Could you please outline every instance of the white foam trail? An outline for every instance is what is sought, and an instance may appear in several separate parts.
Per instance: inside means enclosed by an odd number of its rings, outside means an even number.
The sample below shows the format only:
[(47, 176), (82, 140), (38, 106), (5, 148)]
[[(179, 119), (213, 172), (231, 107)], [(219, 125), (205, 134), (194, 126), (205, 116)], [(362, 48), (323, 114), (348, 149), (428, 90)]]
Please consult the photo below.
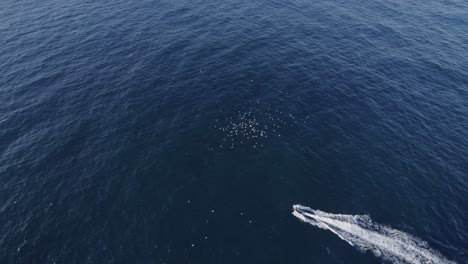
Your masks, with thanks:
[(444, 258), (441, 254), (430, 248), (426, 242), (408, 234), (391, 228), (386, 226), (374, 223), (370, 217), (366, 215), (349, 215), (328, 213), (306, 207), (299, 205), (293, 205), (293, 215), (297, 217), (301, 220), (312, 225), (332, 232), (351, 245), (362, 251), (372, 251), (376, 256), (395, 263), (435, 263), (439, 264), (448, 263), (454, 263)]

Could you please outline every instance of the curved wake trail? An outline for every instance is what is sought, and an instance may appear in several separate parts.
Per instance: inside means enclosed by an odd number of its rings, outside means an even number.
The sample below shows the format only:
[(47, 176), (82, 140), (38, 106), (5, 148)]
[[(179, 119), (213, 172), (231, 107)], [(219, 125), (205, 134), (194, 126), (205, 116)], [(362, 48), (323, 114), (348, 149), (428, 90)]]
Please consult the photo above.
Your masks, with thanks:
[(426, 242), (408, 234), (385, 226), (374, 223), (370, 217), (366, 215), (350, 215), (326, 213), (319, 210), (315, 210), (301, 205), (294, 205), (292, 214), (301, 220), (312, 225), (332, 232), (353, 246), (362, 251), (371, 251), (377, 256), (389, 261), (396, 263), (455, 263), (446, 259), (439, 253), (431, 249)]

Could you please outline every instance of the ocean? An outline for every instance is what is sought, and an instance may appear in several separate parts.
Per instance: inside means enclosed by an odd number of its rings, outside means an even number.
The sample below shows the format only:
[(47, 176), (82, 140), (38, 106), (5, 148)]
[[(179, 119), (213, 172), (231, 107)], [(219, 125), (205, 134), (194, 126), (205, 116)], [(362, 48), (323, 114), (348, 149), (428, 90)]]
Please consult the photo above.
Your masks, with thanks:
[(468, 263), (468, 0), (371, 0), (354, 1), (332, 0), (237, 0), (223, 1), (201, 0), (86, 1), (68, 0), (4, 0), (0, 2), (0, 263), (198, 263), (419, 263)]

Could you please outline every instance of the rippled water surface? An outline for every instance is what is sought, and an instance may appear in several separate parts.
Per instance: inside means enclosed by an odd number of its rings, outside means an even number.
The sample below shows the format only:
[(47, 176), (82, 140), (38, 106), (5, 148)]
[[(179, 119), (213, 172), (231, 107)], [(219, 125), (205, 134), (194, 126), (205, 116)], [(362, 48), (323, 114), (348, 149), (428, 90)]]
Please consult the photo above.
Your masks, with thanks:
[(291, 215), (292, 205), (298, 203), (328, 212), (355, 215), (369, 214), (375, 221), (420, 238), (450, 261), (468, 262), (468, 2), (463, 0), (376, 0), (372, 1), (238, 0), (223, 1), (201, 0), (142, 1), (4, 0), (0, 2), (0, 263), (378, 263), (382, 260), (368, 252), (360, 252), (330, 232), (304, 225)]

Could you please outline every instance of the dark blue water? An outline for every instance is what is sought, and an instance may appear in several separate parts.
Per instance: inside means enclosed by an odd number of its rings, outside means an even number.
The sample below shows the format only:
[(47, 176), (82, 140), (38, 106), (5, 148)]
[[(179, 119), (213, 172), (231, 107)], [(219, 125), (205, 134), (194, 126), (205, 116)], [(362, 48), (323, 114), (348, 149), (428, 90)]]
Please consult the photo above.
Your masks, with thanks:
[(383, 260), (368, 252), (363, 254), (330, 232), (302, 223), (291, 214), (293, 204), (299, 203), (328, 212), (346, 214), (369, 214), (375, 221), (423, 239), (446, 258), (463, 264), (468, 261), (468, 2), (462, 0), (382, 0), (372, 1), (238, 0), (224, 1), (194, 0), (148, 1), (4, 0), (0, 2), (0, 263), (378, 263)]

